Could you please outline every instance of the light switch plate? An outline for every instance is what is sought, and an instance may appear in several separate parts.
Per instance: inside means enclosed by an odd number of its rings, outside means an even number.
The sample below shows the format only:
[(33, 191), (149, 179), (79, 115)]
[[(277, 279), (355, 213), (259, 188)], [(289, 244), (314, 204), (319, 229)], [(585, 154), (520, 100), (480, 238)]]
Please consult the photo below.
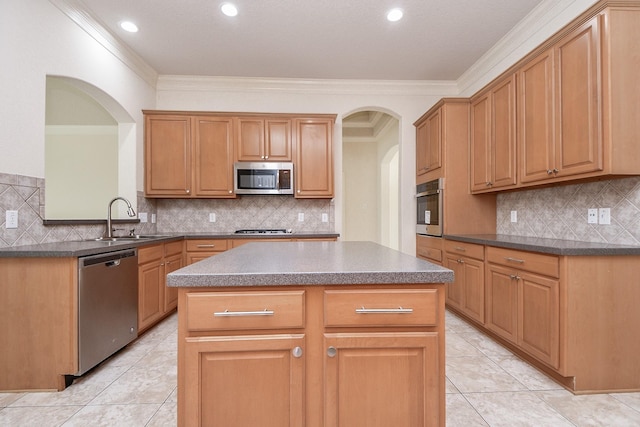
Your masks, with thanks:
[(611, 225), (610, 209), (611, 208), (599, 208), (599, 224), (604, 225)]
[(138, 215), (139, 219), (141, 223), (147, 223), (148, 221), (148, 214), (145, 212), (140, 212)]
[(213, 223), (216, 222), (216, 214), (214, 213), (209, 213), (209, 222)]
[(12, 210), (7, 210), (6, 213), (6, 228), (9, 229), (13, 229), (18, 228), (18, 211)]
[(326, 213), (322, 213), (321, 218), (322, 222), (326, 223), (327, 222), (329, 221), (328, 214)]
[(303, 222), (304, 220), (304, 213), (298, 213), (298, 220), (299, 222)]
[(516, 210), (512, 210), (510, 213), (510, 219), (512, 223), (517, 223), (517, 212)]

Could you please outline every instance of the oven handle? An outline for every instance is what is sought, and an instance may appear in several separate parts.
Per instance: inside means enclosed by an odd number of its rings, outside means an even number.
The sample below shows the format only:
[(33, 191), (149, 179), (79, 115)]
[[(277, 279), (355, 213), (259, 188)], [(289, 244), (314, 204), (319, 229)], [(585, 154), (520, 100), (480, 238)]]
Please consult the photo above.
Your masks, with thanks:
[(416, 194), (416, 198), (422, 197), (425, 196), (433, 195), (441, 193), (441, 190), (437, 189), (439, 190), (434, 190), (423, 192)]

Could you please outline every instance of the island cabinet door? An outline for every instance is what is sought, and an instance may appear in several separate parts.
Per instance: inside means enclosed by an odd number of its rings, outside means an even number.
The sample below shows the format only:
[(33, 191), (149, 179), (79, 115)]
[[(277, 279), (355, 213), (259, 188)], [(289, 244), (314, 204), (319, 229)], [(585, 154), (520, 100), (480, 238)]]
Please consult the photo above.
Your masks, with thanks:
[(440, 415), (439, 341), (438, 332), (360, 333), (325, 334), (325, 426), (371, 427), (376, 426), (440, 426), (445, 424)]
[(189, 367), (185, 372), (185, 426), (256, 426), (267, 427), (304, 426), (304, 335), (288, 335), (275, 335), (215, 337), (198, 337), (186, 338), (185, 351), (185, 366)]

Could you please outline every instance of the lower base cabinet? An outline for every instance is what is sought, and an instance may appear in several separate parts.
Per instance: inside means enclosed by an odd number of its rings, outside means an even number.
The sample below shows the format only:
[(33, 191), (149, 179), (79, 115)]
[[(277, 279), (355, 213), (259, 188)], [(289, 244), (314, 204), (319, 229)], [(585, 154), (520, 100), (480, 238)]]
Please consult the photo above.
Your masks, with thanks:
[[(444, 331), (444, 285), (397, 285), (390, 287), (375, 285), (370, 289), (315, 285), (307, 287), (278, 287), (247, 290), (179, 288), (178, 421), (179, 426), (256, 425), (271, 427), (290, 426), (445, 426)], [(410, 308), (405, 312), (357, 313), (364, 307)], [(268, 316), (234, 315), (266, 311), (274, 313)]]

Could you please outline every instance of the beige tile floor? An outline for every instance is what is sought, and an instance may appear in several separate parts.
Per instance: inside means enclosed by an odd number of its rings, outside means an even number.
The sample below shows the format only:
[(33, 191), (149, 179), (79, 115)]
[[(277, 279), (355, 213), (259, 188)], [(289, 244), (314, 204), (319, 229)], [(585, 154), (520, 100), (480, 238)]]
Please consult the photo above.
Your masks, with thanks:
[[(494, 426), (640, 426), (640, 393), (604, 394), (581, 396), (574, 396), (451, 313), (447, 313), (447, 357), (446, 362), (447, 384), (447, 427)], [(44, 393), (0, 393), (0, 426), (71, 426), (148, 427), (176, 425), (176, 340), (177, 318), (174, 314), (136, 341), (62, 392)]]

